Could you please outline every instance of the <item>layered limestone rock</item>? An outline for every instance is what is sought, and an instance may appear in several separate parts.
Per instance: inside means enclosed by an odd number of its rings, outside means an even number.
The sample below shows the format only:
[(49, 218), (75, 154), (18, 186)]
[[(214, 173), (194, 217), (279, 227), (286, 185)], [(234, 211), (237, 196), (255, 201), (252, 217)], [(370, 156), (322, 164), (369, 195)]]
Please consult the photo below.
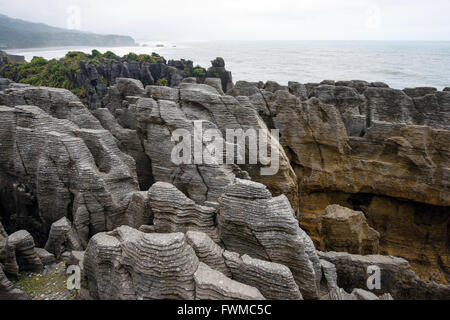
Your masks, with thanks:
[(72, 226), (71, 222), (65, 217), (52, 224), (50, 231), (48, 240), (45, 246), (45, 250), (55, 255), (56, 259), (60, 259), (62, 254), (67, 251), (79, 250), (83, 249), (75, 231)]
[(37, 255), (38, 255), (43, 265), (45, 266), (54, 264), (56, 261), (55, 255), (42, 248), (36, 248)]
[(321, 220), (321, 232), (323, 239), (323, 248), (320, 250), (327, 251), (348, 252), (348, 253), (365, 255), (372, 254), (378, 254), (379, 250), (379, 240), (380, 236), (378, 232), (369, 226), (363, 213), (359, 211), (355, 211), (338, 205), (333, 205), (326, 208), (326, 213)]
[(191, 247), (193, 248), (197, 256), (202, 263), (204, 263), (213, 269), (218, 271), (230, 278), (233, 277), (231, 271), (226, 263), (224, 255), (225, 250), (212, 240), (206, 233), (192, 231), (186, 232), (186, 239)]
[[(129, 156), (120, 151), (112, 134), (104, 129), (95, 117), (68, 90), (27, 87), (0, 92), (0, 104), (6, 104), (12, 107), (0, 107), (1, 118), (0, 135), (3, 142), (1, 153), (0, 167), (2, 198), (2, 216), (11, 223), (13, 218), (17, 221), (27, 222), (30, 231), (38, 236), (39, 243), (43, 244), (52, 223), (64, 217), (73, 217), (73, 223), (82, 245), (85, 246), (90, 236), (98, 232), (109, 230), (126, 223), (124, 213), (128, 205), (129, 194), (138, 191), (135, 161)], [(38, 106), (14, 106), (18, 104), (35, 104)]]
[(193, 248), (200, 261), (215, 270), (220, 272), (230, 278), (239, 282), (258, 289), (262, 293), (264, 297), (270, 300), (301, 300), (302, 296), (290, 270), (285, 266), (271, 262), (251, 258), (247, 255), (241, 256), (237, 253), (228, 251), (222, 248), (204, 233), (190, 231), (186, 233), (187, 241)]
[(318, 298), (318, 284), (321, 278), (321, 266), (312, 242), (304, 231), (300, 229), (295, 218), (295, 214), (287, 199), (284, 195), (274, 198), (265, 186), (251, 181), (236, 179), (235, 183), (226, 188), (224, 195), (219, 199), (220, 207), (218, 218), (218, 224), (219, 236), (227, 249), (242, 254), (247, 254), (251, 257), (282, 264), (289, 267), (302, 294), (307, 299)]
[(389, 256), (370, 255), (368, 256), (352, 255), (347, 253), (341, 253), (331, 252), (325, 253), (319, 252), (320, 258), (329, 262), (335, 265), (337, 272), (339, 286), (349, 292), (356, 288), (366, 288), (368, 277), (373, 274), (368, 272), (369, 267), (378, 267), (380, 271), (381, 281), (381, 289), (374, 289), (373, 293), (378, 294), (390, 294), (396, 299), (441, 299), (448, 300), (450, 297), (450, 286), (441, 285), (431, 282), (426, 282), (418, 278), (411, 269), (409, 264), (405, 259)]
[(183, 233), (171, 234), (145, 234), (129, 227), (123, 226), (112, 232), (96, 234), (91, 240), (86, 251), (84, 263), (85, 273), (85, 284), (92, 298), (105, 300), (118, 299), (176, 299), (191, 300), (195, 298), (195, 287), (194, 274), (197, 270), (199, 262), (193, 250), (186, 242)]
[(239, 254), (226, 251), (224, 253), (225, 262), (232, 274), (233, 279), (252, 286), (256, 288), (269, 300), (303, 300), (302, 295), (289, 268), (280, 264), (252, 258), (247, 255), (240, 257)]
[[(8, 260), (6, 264), (17, 262), (18, 268), (21, 271), (26, 271), (40, 273), (43, 269), (43, 265), (35, 248), (35, 244), (32, 236), (25, 230), (22, 230), (9, 235), (5, 246), (10, 248), (11, 252), (15, 252), (15, 261)], [(8, 251), (10, 249), (5, 249)]]
[(133, 157), (136, 163), (136, 172), (138, 177), (139, 185), (141, 190), (148, 190), (154, 182), (154, 177), (153, 179), (151, 162), (149, 158), (146, 154), (143, 146), (137, 134), (136, 130), (128, 129), (122, 127), (108, 109), (104, 108), (100, 108), (92, 111), (93, 115), (100, 121), (101, 125), (113, 135), (116, 140), (118, 146), (121, 151)]
[(223, 93), (224, 92), (228, 92), (227, 91), (233, 88), (232, 76), (231, 72), (226, 70), (225, 67), (225, 61), (221, 58), (217, 58), (211, 62), (212, 66), (207, 70), (206, 77), (213, 78), (218, 78), (221, 80)]
[[(280, 142), (289, 157), (298, 180), (300, 204), (299, 221), (320, 249), (323, 235), (320, 226), (321, 217), (329, 205), (336, 204), (364, 212), (370, 226), (380, 233), (380, 253), (406, 257), (421, 277), (447, 283), (449, 274), (447, 241), (448, 209), (450, 205), (449, 159), (450, 133), (448, 125), (450, 114), (450, 92), (425, 89), (398, 90), (392, 89), (381, 83), (369, 83), (362, 81), (326, 81), (320, 84), (292, 85), (287, 92), (284, 88), (267, 90), (255, 84), (238, 82), (230, 93), (241, 101), (247, 98), (247, 104), (257, 110), (268, 126), (280, 130)], [(309, 99), (305, 99), (304, 88)]]
[(90, 298), (106, 300), (115, 299), (161, 299), (206, 300), (217, 299), (264, 300), (265, 298), (258, 289), (231, 279), (220, 272), (199, 261), (194, 251), (186, 240), (186, 236), (182, 233), (162, 234), (145, 234), (129, 227), (123, 226), (111, 232), (97, 234), (91, 240), (85, 254), (84, 263), (83, 282), (85, 298), (89, 295)]
[(154, 215), (154, 231), (160, 233), (172, 233), (181, 232), (185, 233), (189, 231), (200, 231), (205, 233), (215, 241), (219, 241), (215, 224), (216, 210), (215, 208), (197, 205), (194, 201), (188, 198), (174, 186), (170, 184), (162, 182), (158, 182), (152, 186), (149, 192), (149, 198), (151, 209)]
[[(183, 84), (180, 89), (152, 86), (146, 88), (148, 94), (152, 98), (139, 98), (133, 108), (136, 112), (137, 128), (143, 142), (147, 154), (152, 162), (153, 173), (155, 180), (171, 183), (196, 202), (202, 204), (206, 202), (216, 202), (228, 184), (232, 182), (235, 176), (242, 177), (250, 176), (253, 180), (266, 184), (275, 195), (286, 194), (295, 210), (298, 206), (297, 189), (295, 177), (286, 155), (276, 140), (272, 138), (267, 128), (252, 108), (241, 104), (231, 96), (220, 96), (214, 88), (205, 85)], [(220, 154), (225, 152), (214, 151), (214, 147), (218, 142), (225, 150), (226, 129), (242, 130), (245, 134), (249, 128), (257, 130), (268, 140), (268, 148), (279, 154), (280, 168), (274, 175), (262, 175), (261, 170), (265, 165), (224, 165)], [(193, 162), (186, 162), (182, 165), (177, 165), (172, 162), (173, 157), (172, 153), (177, 144), (171, 134), (181, 129), (185, 133), (190, 133), (192, 150), (192, 155), (185, 155)], [(199, 139), (194, 129), (205, 131), (209, 129), (214, 130), (214, 144), (201, 135), (204, 140)], [(195, 156), (195, 143), (210, 147), (200, 151), (200, 156), (203, 152), (203, 162), (198, 160)], [(259, 163), (270, 163), (270, 151)]]
[(197, 270), (194, 275), (196, 295), (196, 300), (265, 300), (264, 296), (256, 288), (248, 286), (239, 282), (232, 280), (221, 273), (200, 262)]
[(129, 194), (130, 198), (128, 202), (128, 206), (125, 212), (126, 220), (126, 225), (138, 229), (143, 226), (148, 225), (153, 225), (154, 221), (154, 215), (150, 203), (149, 192), (147, 191), (145, 192), (136, 192)]
[(14, 287), (14, 286), (8, 279), (3, 271), (3, 267), (0, 263), (0, 300), (29, 300), (29, 297), (22, 291)]

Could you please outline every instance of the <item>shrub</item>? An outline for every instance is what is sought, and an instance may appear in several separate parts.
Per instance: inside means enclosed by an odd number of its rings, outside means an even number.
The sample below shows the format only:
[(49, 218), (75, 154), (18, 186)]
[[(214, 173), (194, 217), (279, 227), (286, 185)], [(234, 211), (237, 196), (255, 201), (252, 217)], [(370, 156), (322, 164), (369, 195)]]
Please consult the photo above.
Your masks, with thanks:
[(201, 78), (205, 76), (206, 75), (206, 71), (205, 69), (198, 66), (194, 68), (193, 73), (194, 76), (197, 77)]
[(157, 85), (160, 86), (168, 86), (168, 80), (165, 78), (161, 78), (163, 79), (159, 79), (157, 82)]

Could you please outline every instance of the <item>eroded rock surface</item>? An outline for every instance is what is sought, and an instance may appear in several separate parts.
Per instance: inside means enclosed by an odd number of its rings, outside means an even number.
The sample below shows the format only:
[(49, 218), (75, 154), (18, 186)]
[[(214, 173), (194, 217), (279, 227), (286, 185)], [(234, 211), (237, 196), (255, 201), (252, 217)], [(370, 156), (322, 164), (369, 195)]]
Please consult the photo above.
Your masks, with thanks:
[(337, 271), (339, 287), (343, 288), (349, 292), (356, 288), (367, 288), (368, 270), (369, 266), (375, 266), (380, 269), (381, 281), (381, 289), (372, 291), (377, 294), (385, 294), (389, 293), (396, 299), (441, 299), (448, 300), (450, 297), (450, 286), (442, 285), (430, 282), (426, 282), (418, 278), (411, 269), (409, 263), (405, 260), (400, 258), (389, 256), (370, 255), (366, 256), (354, 255), (343, 253), (330, 252), (326, 253), (319, 252), (320, 258), (329, 262), (335, 265)]
[(256, 84), (239, 82), (229, 93), (241, 101), (248, 100), (247, 104), (255, 109), (270, 128), (280, 129), (280, 142), (289, 158), (296, 175), (299, 189), (300, 223), (314, 241), (317, 247), (321, 247), (322, 236), (320, 225), (321, 217), (329, 205), (337, 204), (362, 212), (366, 215), (369, 226), (380, 233), (380, 253), (406, 257), (421, 277), (447, 283), (449, 278), (447, 228), (449, 221), (448, 211), (450, 206), (449, 155), (450, 124), (449, 92), (420, 88), (402, 91), (393, 89), (382, 83), (370, 83), (362, 81), (326, 81), (319, 84), (291, 84), (288, 91), (283, 88), (266, 90)]
[(219, 238), (217, 234), (217, 230), (215, 225), (216, 209), (209, 207), (197, 205), (194, 201), (188, 198), (174, 186), (168, 183), (158, 182), (149, 190), (149, 198), (151, 209), (154, 215), (154, 227), (156, 232), (161, 233), (172, 233), (181, 232), (185, 233), (189, 231), (200, 231), (209, 235), (214, 241), (218, 242)]
[(14, 286), (8, 279), (3, 271), (2, 265), (0, 263), (0, 300), (29, 300), (29, 297), (22, 291), (14, 287)]
[(83, 248), (78, 238), (78, 236), (73, 228), (71, 222), (65, 217), (52, 224), (49, 235), (49, 238), (45, 246), (45, 250), (55, 255), (56, 259), (60, 259), (62, 254), (67, 251), (80, 250)]
[[(104, 129), (98, 121), (77, 98), (66, 90), (28, 87), (0, 92), (0, 104), (12, 105), (9, 107), (0, 107), (1, 118), (0, 133), (2, 142), (0, 168), (2, 196), (3, 214), (8, 221), (15, 217), (16, 221), (25, 221), (33, 234), (38, 235), (39, 244), (43, 245), (52, 223), (64, 217), (73, 217), (73, 223), (81, 242), (85, 246), (90, 236), (98, 232), (109, 230), (125, 223), (123, 213), (127, 207), (128, 194), (138, 191), (135, 162), (131, 157), (120, 151), (112, 134)], [(33, 104), (37, 105), (18, 106), (18, 104)]]
[(274, 198), (265, 186), (254, 182), (237, 179), (235, 183), (229, 186), (219, 201), (221, 205), (219, 211), (218, 222), (219, 236), (228, 250), (242, 254), (246, 254), (259, 259), (279, 263), (289, 267), (303, 296), (310, 299), (318, 297), (318, 284), (321, 278), (321, 267), (313, 245), (308, 236), (299, 227), (295, 218), (295, 214), (287, 199), (284, 195)]
[(355, 211), (338, 205), (333, 205), (326, 208), (326, 214), (322, 217), (321, 224), (323, 238), (324, 251), (348, 252), (349, 253), (366, 255), (371, 254), (378, 254), (379, 250), (379, 240), (380, 236), (378, 232), (369, 226), (363, 213), (359, 211)]

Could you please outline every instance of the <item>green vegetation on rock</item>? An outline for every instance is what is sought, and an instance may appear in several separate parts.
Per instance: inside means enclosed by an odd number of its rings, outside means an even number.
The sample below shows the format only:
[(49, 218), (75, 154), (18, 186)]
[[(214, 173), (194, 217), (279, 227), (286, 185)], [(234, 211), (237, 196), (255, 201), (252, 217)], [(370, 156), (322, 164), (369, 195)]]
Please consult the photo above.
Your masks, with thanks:
[(196, 66), (193, 71), (193, 76), (200, 78), (202, 78), (206, 76), (206, 70), (203, 68), (199, 66)]
[[(82, 52), (68, 52), (65, 57), (58, 60), (56, 59), (47, 60), (41, 57), (34, 57), (30, 63), (10, 63), (6, 60), (0, 67), (0, 75), (19, 83), (40, 86), (62, 88), (70, 90), (84, 101), (87, 97), (88, 93), (85, 86), (77, 84), (77, 75), (82, 72), (80, 64), (82, 62), (96, 66), (103, 64), (107, 65), (113, 62), (136, 61), (141, 63), (150, 64), (161, 62), (165, 62), (164, 58), (156, 53), (139, 55), (132, 53), (120, 57), (110, 51), (103, 53), (97, 50), (93, 50), (90, 55)], [(100, 79), (106, 86), (111, 85), (105, 77), (100, 76)], [(167, 79), (160, 84), (167, 85)]]
[(157, 82), (158, 86), (168, 86), (168, 80), (165, 78), (161, 78), (163, 79), (159, 79)]

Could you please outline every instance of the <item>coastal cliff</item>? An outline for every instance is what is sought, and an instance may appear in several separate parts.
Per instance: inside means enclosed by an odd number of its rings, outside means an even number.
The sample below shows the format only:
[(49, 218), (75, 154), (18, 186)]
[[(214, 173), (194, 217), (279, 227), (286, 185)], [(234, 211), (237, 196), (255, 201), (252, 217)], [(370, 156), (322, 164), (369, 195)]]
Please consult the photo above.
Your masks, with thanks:
[[(81, 298), (108, 299), (331, 299), (346, 300), (371, 299), (450, 299), (449, 275), (450, 139), (450, 92), (427, 88), (395, 90), (385, 84), (360, 81), (326, 81), (314, 84), (289, 83), (286, 87), (270, 81), (266, 83), (234, 82), (222, 59), (213, 60), (211, 69), (195, 67), (188, 61), (165, 61), (161, 56), (109, 58), (94, 52), (89, 56), (75, 55), (79, 61), (70, 81), (95, 92), (84, 101), (67, 89), (31, 86), (29, 75), (11, 72), (20, 64), (3, 64), (2, 72), (16, 75), (15, 82), (0, 78), (0, 136), (3, 143), (0, 160), (0, 218), (3, 226), (0, 237), (0, 258), (5, 276), (0, 272), (0, 294), (23, 298), (23, 293), (12, 290), (9, 280), (21, 269), (43, 267), (36, 249), (43, 247), (58, 259), (71, 252), (81, 252), (82, 282)], [(170, 160), (173, 147), (172, 132), (179, 128), (193, 133), (193, 121), (200, 121), (217, 130), (254, 128), (269, 135), (272, 128), (280, 131), (279, 143), (272, 138), (268, 142), (280, 156), (280, 170), (273, 176), (261, 176), (261, 165), (218, 165), (195, 164), (176, 166)], [(381, 267), (383, 287), (371, 293), (366, 291), (367, 266)], [(112, 287), (111, 276), (117, 285)]]

